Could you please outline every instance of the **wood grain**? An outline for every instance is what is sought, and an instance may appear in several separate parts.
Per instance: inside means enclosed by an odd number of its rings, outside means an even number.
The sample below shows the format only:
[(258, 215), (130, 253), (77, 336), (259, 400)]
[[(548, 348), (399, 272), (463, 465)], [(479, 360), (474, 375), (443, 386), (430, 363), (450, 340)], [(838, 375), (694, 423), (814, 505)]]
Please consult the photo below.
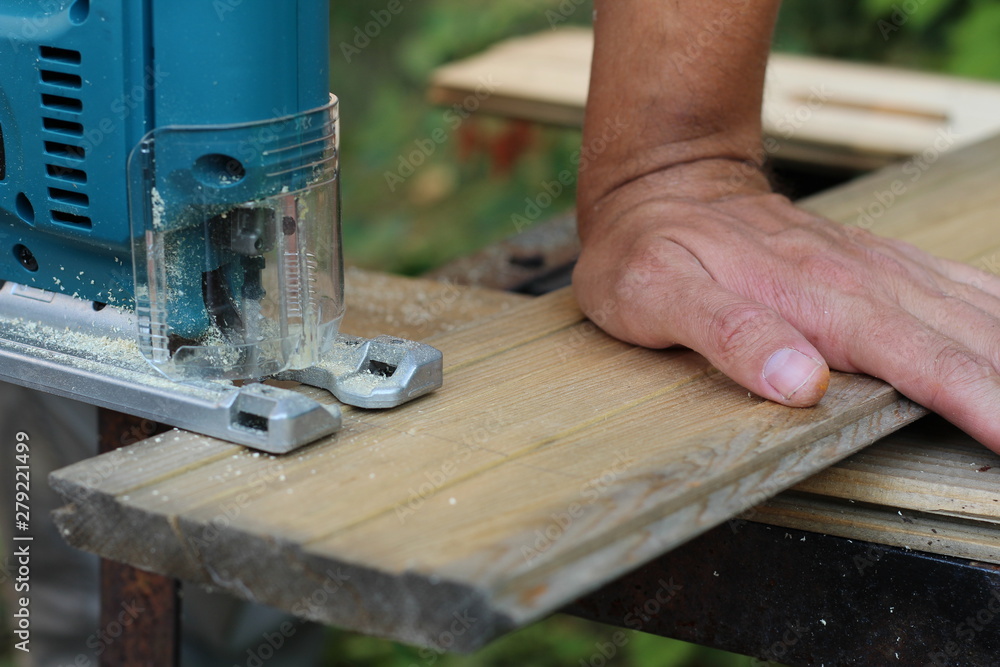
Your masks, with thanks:
[[(71, 502), (56, 519), (71, 544), (148, 569), (216, 587), (317, 620), (432, 647), (467, 650), (553, 611), (570, 600), (822, 470), (925, 413), (874, 378), (836, 374), (821, 405), (807, 410), (787, 409), (749, 395), (691, 351), (649, 351), (615, 341), (584, 320), (568, 289), (535, 299), (491, 304), (470, 290), (457, 299), (478, 299), (476, 322), (428, 338), (445, 352), (445, 387), (436, 393), (390, 412), (345, 410), (342, 433), (281, 458), (176, 431), (56, 472), (51, 482)], [(870, 225), (964, 260), (980, 260), (993, 246), (1000, 201), (984, 183), (1000, 178), (1000, 139), (972, 147), (947, 150)], [(900, 166), (807, 203), (848, 223), (904, 173)], [(398, 290), (401, 309), (411, 288), (421, 304), (439, 303), (447, 287), (369, 276), (370, 292)], [(381, 315), (374, 307), (357, 327), (373, 326)]]
[(372, 337), (387, 333), (415, 340), (421, 340), (503, 312), (531, 299), (525, 296), (461, 285), (445, 277), (440, 280), (414, 279), (363, 270), (353, 267), (345, 271), (345, 299), (348, 307), (340, 329), (345, 333), (365, 337)]
[[(932, 514), (838, 500), (826, 497), (784, 493), (751, 512), (747, 517), (771, 525), (896, 546), (916, 551), (952, 556), (994, 564), (1000, 563), (1000, 526), (990, 523), (957, 520)], [(864, 568), (863, 562), (857, 565)]]
[[(765, 131), (778, 142), (773, 156), (795, 161), (864, 170), (881, 167), (898, 158), (921, 153), (942, 135), (952, 137), (960, 145), (975, 143), (999, 131), (1000, 84), (862, 64), (855, 64), (784, 54), (773, 54), (769, 65), (763, 113)], [(567, 28), (506, 40), (475, 56), (441, 67), (434, 74), (429, 95), (432, 101), (448, 106), (474, 99), (481, 112), (577, 127), (581, 125), (588, 88), (593, 34), (584, 28)], [(485, 97), (474, 94), (488, 81), (493, 92)]]

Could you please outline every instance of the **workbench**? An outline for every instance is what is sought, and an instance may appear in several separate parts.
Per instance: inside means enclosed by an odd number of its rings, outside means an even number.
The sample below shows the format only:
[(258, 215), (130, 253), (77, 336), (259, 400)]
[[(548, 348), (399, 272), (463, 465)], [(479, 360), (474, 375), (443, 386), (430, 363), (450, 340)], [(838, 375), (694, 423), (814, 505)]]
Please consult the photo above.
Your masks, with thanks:
[[(439, 649), (471, 651), (492, 639), (561, 609), (641, 629), (798, 664), (879, 664), (897, 652), (899, 665), (924, 664), (940, 652), (952, 664), (986, 665), (1000, 651), (1000, 623), (986, 624), (969, 639), (955, 627), (1000, 595), (1000, 458), (944, 424), (922, 422), (893, 434), (926, 413), (875, 378), (834, 373), (828, 394), (815, 409), (789, 409), (751, 396), (690, 350), (644, 350), (611, 339), (582, 317), (568, 289), (532, 299), (478, 288), (350, 271), (345, 332), (361, 335), (388, 333), (428, 340), (445, 354), (445, 386), (434, 394), (389, 412), (345, 410), (343, 432), (280, 458), (176, 429), (56, 472), (50, 482), (68, 501), (55, 519), (70, 544), (117, 561), (268, 604), (317, 621)], [(999, 255), (1000, 138), (940, 152), (914, 182), (903, 163), (801, 203), (842, 223), (863, 225), (946, 256), (995, 269)], [(858, 216), (888, 190), (895, 200), (868, 224)], [(659, 599), (656, 614), (629, 614)], [(300, 386), (298, 390), (327, 401), (320, 390)]]

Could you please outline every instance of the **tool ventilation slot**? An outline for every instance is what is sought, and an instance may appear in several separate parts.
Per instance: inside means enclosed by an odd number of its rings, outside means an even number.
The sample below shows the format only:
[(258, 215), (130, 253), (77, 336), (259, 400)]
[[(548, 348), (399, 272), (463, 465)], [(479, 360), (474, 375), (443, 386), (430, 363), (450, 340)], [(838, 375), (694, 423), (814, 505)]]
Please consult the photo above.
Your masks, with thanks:
[(47, 46), (39, 46), (39, 52), (40, 58), (45, 61), (73, 65), (81, 65), (81, 55), (78, 51), (55, 47)]
[(86, 156), (86, 150), (81, 146), (77, 146), (64, 143), (57, 141), (45, 141), (45, 150), (48, 155), (54, 157), (78, 161), (82, 161)]
[(53, 111), (72, 113), (80, 113), (83, 109), (82, 101), (78, 99), (52, 94), (42, 94), (42, 105), (45, 109)]
[(83, 143), (85, 128), (81, 118), (83, 103), (76, 91), (82, 90), (82, 77), (79, 71), (82, 61), (81, 52), (74, 50), (42, 45), (39, 49), (39, 77), (44, 89), (60, 88), (59, 93), (49, 92), (41, 94), (42, 124), (46, 161), (45, 167), (47, 178), (51, 220), (55, 223), (91, 229), (92, 221), (88, 214), (90, 201), (86, 188), (88, 177), (84, 165), (86, 153)]
[(46, 165), (47, 175), (52, 178), (76, 184), (83, 184), (87, 182), (87, 175), (84, 171), (77, 169), (49, 164), (50, 165)]
[(57, 223), (91, 229), (92, 222), (89, 217), (68, 213), (63, 211), (53, 210), (51, 212), (52, 220)]
[(84, 208), (89, 207), (89, 197), (83, 193), (55, 188), (49, 187), (49, 196), (52, 201), (72, 206)]
[(63, 134), (76, 137), (83, 137), (83, 127), (81, 123), (48, 117), (43, 117), (43, 128), (51, 132)]
[(53, 70), (40, 70), (41, 82), (61, 87), (78, 89), (82, 88), (82, 80), (81, 76)]

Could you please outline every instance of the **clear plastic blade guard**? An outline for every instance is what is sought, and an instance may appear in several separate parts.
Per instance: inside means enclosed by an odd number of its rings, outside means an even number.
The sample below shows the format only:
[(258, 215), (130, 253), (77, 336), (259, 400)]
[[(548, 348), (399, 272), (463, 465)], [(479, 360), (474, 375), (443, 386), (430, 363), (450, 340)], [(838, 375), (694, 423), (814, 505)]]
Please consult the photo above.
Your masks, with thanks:
[(129, 161), (130, 201), (139, 343), (143, 355), (155, 368), (172, 379), (253, 379), (314, 365), (332, 346), (344, 310), (339, 208), (337, 100), (332, 95), (330, 105), (304, 113), (240, 125), (160, 128), (148, 134), (133, 151)]

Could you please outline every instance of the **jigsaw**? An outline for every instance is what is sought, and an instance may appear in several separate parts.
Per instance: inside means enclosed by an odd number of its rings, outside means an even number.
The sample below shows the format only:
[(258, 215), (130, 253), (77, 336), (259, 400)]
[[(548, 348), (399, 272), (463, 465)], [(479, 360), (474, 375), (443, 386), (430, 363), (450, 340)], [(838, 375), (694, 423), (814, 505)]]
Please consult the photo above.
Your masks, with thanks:
[(286, 380), (326, 388), (341, 402), (367, 408), (390, 408), (441, 386), (442, 354), (430, 346), (389, 336), (361, 339), (337, 333), (344, 310), (340, 219), (338, 102), (329, 92), (329, 0), (0, 0), (0, 379), (277, 453), (286, 452), (339, 429), (340, 409), (264, 379)]

